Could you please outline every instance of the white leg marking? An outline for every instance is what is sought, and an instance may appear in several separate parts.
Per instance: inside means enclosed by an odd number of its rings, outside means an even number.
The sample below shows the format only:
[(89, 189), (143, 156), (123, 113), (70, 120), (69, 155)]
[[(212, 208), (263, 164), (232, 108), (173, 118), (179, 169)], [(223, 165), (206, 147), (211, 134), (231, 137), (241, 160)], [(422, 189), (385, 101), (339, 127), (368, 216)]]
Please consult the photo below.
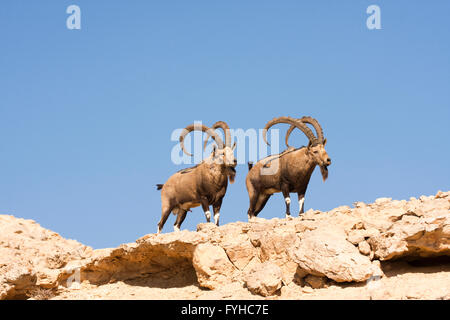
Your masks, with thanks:
[(299, 210), (301, 210), (304, 203), (304, 200), (306, 199), (303, 198), (299, 200)]
[(291, 201), (290, 197), (286, 197), (285, 200), (286, 204), (288, 204), (289, 205)]
[(174, 225), (174, 232), (179, 232), (180, 230), (178, 226)]
[(206, 211), (205, 214), (207, 220), (210, 221), (211, 215), (210, 211)]
[(217, 226), (219, 222), (220, 213), (218, 211), (214, 216), (214, 221)]

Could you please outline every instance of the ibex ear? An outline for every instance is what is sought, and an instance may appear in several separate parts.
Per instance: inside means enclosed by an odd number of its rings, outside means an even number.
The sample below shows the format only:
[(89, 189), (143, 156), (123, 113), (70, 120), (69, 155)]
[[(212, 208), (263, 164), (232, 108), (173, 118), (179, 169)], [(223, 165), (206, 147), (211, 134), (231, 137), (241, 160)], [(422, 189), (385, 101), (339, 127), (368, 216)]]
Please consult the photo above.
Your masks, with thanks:
[(236, 147), (236, 143), (235, 141), (232, 147), (232, 151), (234, 151)]
[(323, 142), (323, 146), (325, 146), (327, 142), (327, 141), (326, 137)]
[(213, 157), (217, 157), (216, 156), (217, 147), (214, 143), (212, 153)]

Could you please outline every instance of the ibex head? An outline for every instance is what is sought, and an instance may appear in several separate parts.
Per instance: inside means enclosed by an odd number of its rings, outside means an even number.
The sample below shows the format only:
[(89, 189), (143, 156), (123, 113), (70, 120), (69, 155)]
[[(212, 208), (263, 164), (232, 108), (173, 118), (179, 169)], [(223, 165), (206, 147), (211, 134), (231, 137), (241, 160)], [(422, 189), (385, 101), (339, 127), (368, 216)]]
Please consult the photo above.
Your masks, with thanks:
[[(328, 176), (328, 167), (331, 163), (331, 159), (325, 149), (326, 141), (323, 136), (323, 131), (317, 120), (311, 117), (305, 117), (297, 119), (289, 117), (279, 117), (273, 119), (267, 123), (264, 129), (263, 134), (264, 141), (267, 143), (266, 134), (267, 130), (272, 126), (278, 123), (287, 123), (292, 125), (287, 132), (285, 138), (286, 146), (290, 147), (288, 143), (289, 136), (295, 128), (300, 129), (308, 137), (309, 141), (307, 148), (307, 153), (314, 163), (320, 167), (321, 172), (324, 182)], [(317, 134), (317, 138), (310, 128), (305, 124), (307, 123), (311, 124), (314, 128)]]
[[(218, 121), (210, 128), (201, 124), (193, 124), (188, 126), (184, 129), (180, 136), (180, 144), (182, 149), (187, 155), (191, 156), (193, 155), (187, 152), (184, 146), (184, 139), (187, 134), (192, 131), (197, 130), (202, 131), (207, 133), (207, 137), (204, 144), (205, 149), (207, 141), (211, 136), (217, 145), (213, 145), (213, 150), (210, 156), (206, 161), (211, 162), (218, 164), (224, 164), (228, 168), (227, 171), (231, 182), (235, 181), (234, 180), (235, 172), (235, 168), (237, 164), (237, 161), (234, 155), (234, 151), (236, 147), (236, 142), (231, 147), (231, 135), (229, 126), (223, 121)], [(225, 135), (225, 144), (220, 136), (216, 131), (219, 127), (224, 131)]]
[(325, 149), (326, 139), (323, 142), (314, 146), (310, 144), (309, 144), (307, 148), (308, 152), (314, 160), (316, 164), (320, 167), (321, 173), (324, 181), (327, 179), (328, 175), (328, 167), (331, 163), (331, 160)]

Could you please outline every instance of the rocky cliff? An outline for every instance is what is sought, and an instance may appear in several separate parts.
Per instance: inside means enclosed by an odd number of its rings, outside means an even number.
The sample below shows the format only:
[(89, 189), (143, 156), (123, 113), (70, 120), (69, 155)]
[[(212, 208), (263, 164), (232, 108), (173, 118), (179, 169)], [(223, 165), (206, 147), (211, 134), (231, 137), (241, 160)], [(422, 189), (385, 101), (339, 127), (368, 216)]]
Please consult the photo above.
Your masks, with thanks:
[(159, 235), (149, 234), (132, 243), (122, 245), (118, 248), (94, 250), (75, 241), (65, 239), (54, 232), (42, 228), (34, 221), (0, 215), (0, 299), (118, 299), (122, 298), (133, 299), (298, 299), (317, 298), (384, 299), (389, 298), (450, 299), (450, 192), (439, 192), (434, 196), (412, 198), (408, 201), (381, 198), (370, 204), (358, 202), (352, 207), (344, 206), (325, 212), (310, 210), (298, 218), (269, 220), (257, 218), (249, 222), (237, 222), (218, 227), (208, 223), (199, 224), (196, 232), (184, 231)]

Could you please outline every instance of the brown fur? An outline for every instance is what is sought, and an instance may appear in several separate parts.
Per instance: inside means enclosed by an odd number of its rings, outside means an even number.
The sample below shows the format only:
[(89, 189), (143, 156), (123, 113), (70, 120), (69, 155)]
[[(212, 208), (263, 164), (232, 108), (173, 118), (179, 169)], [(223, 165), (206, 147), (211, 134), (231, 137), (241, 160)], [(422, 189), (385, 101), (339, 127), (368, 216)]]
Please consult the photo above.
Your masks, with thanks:
[[(279, 154), (270, 156), (259, 161), (250, 169), (246, 178), (246, 185), (250, 200), (250, 206), (248, 212), (249, 219), (257, 215), (261, 211), (272, 194), (282, 192), (285, 199), (290, 196), (288, 195), (293, 192), (297, 193), (299, 200), (303, 199), (311, 176), (316, 166), (320, 166), (323, 179), (326, 180), (328, 175), (328, 166), (331, 162), (324, 147), (325, 141), (324, 144), (312, 145), (298, 149), (290, 148)], [(286, 201), (286, 215), (290, 215), (290, 204)], [(272, 168), (272, 174), (263, 174)], [(302, 204), (299, 214), (304, 212)]]
[[(229, 179), (232, 184), (234, 181), (236, 163), (230, 147), (224, 149), (214, 150), (210, 157), (194, 167), (181, 170), (171, 176), (161, 188), (162, 214), (160, 222), (158, 224), (158, 233), (161, 231), (167, 219), (171, 212), (177, 215), (175, 226), (178, 230), (186, 216), (187, 212), (191, 209), (201, 205), (204, 212), (209, 211), (209, 206), (212, 205), (215, 217), (220, 211), (221, 205), (227, 189)], [(228, 148), (228, 156), (233, 158), (226, 160), (226, 155), (224, 151)], [(218, 226), (218, 215), (216, 222)], [(208, 216), (206, 221), (210, 222)]]

